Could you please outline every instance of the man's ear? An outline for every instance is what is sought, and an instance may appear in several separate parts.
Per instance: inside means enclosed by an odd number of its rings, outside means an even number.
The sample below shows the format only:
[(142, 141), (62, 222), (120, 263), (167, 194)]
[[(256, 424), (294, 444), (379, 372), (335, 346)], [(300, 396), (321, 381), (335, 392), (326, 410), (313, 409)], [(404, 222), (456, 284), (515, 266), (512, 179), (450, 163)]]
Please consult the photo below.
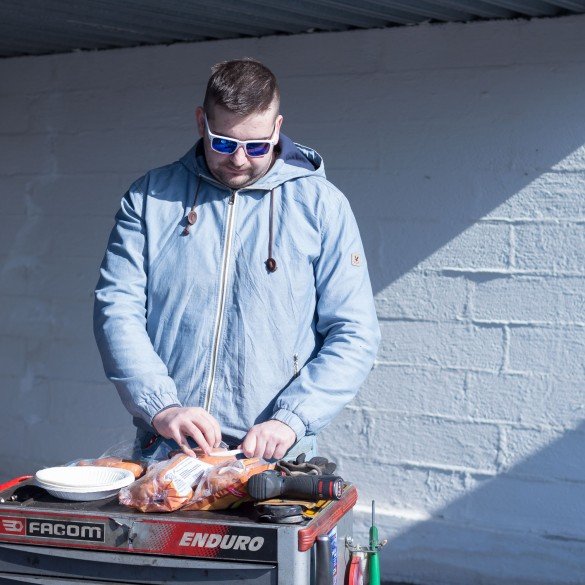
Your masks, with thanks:
[(205, 116), (203, 108), (200, 106), (196, 108), (196, 121), (198, 130), (200, 137), (202, 137), (206, 134), (205, 127), (205, 120), (204, 116)]
[(274, 135), (276, 140), (278, 140), (280, 135), (280, 131), (283, 121), (283, 116), (279, 114), (276, 119), (275, 124), (275, 133)]

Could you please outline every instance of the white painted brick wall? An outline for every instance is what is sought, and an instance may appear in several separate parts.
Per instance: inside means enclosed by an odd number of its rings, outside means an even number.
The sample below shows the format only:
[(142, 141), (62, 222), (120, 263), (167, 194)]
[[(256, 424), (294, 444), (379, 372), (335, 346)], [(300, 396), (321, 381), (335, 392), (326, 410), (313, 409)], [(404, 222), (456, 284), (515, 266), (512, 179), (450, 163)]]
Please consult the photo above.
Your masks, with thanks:
[(210, 65), (226, 57), (256, 56), (272, 67), (281, 80), (286, 132), (300, 142), (314, 146), (324, 155), (329, 176), (347, 193), (362, 229), (384, 336), (378, 361), (363, 391), (322, 436), (322, 451), (338, 461), (342, 475), (358, 484), (361, 496), (356, 513), (356, 538), (365, 544), (370, 500), (376, 498), (380, 533), (391, 540), (381, 557), (384, 579), (424, 584), (572, 584), (585, 582), (585, 425), (585, 325), (585, 116), (585, 17), (469, 24), (267, 38), (5, 60), (0, 62), (0, 376), (4, 404), (0, 412), (0, 479), (78, 457), (95, 455), (132, 430), (113, 388), (105, 381), (91, 331), (92, 292), (107, 236), (120, 199), (130, 182), (147, 169), (177, 159), (194, 140), (193, 109), (201, 100)]

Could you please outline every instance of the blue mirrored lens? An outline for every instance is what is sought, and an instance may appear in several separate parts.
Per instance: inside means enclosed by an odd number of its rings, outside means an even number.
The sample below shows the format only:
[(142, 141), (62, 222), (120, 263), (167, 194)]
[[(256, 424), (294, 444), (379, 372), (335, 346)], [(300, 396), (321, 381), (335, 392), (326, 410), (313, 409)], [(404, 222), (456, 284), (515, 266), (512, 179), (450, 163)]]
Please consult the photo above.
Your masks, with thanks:
[(267, 154), (270, 148), (270, 142), (255, 142), (253, 143), (247, 143), (246, 148), (247, 154), (252, 157), (256, 157), (261, 156)]
[(227, 154), (233, 154), (237, 148), (237, 142), (229, 140), (217, 138), (213, 138), (212, 142), (212, 146), (214, 150), (220, 153)]

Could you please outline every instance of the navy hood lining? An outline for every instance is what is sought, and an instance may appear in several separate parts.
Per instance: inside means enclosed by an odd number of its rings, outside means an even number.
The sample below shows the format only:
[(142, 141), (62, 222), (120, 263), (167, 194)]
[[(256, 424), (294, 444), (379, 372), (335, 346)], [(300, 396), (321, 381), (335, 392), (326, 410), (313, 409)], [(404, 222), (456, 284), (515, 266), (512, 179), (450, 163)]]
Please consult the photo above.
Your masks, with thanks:
[(282, 133), (278, 143), (276, 146), (278, 153), (278, 158), (284, 161), (284, 163), (311, 171), (315, 171), (317, 168), (302, 152), (292, 140)]

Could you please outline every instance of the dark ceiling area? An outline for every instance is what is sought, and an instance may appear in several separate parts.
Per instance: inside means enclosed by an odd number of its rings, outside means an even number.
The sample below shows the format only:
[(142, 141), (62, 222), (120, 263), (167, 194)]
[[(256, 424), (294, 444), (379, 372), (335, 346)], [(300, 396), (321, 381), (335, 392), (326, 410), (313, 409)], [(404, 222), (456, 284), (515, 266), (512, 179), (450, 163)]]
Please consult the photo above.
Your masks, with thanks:
[(465, 22), (478, 20), (550, 17), (585, 13), (585, 0), (291, 0), (22, 0), (0, 0), (0, 54), (2, 58), (60, 53), (82, 50), (93, 50), (286, 34), (378, 28), (426, 23)]

